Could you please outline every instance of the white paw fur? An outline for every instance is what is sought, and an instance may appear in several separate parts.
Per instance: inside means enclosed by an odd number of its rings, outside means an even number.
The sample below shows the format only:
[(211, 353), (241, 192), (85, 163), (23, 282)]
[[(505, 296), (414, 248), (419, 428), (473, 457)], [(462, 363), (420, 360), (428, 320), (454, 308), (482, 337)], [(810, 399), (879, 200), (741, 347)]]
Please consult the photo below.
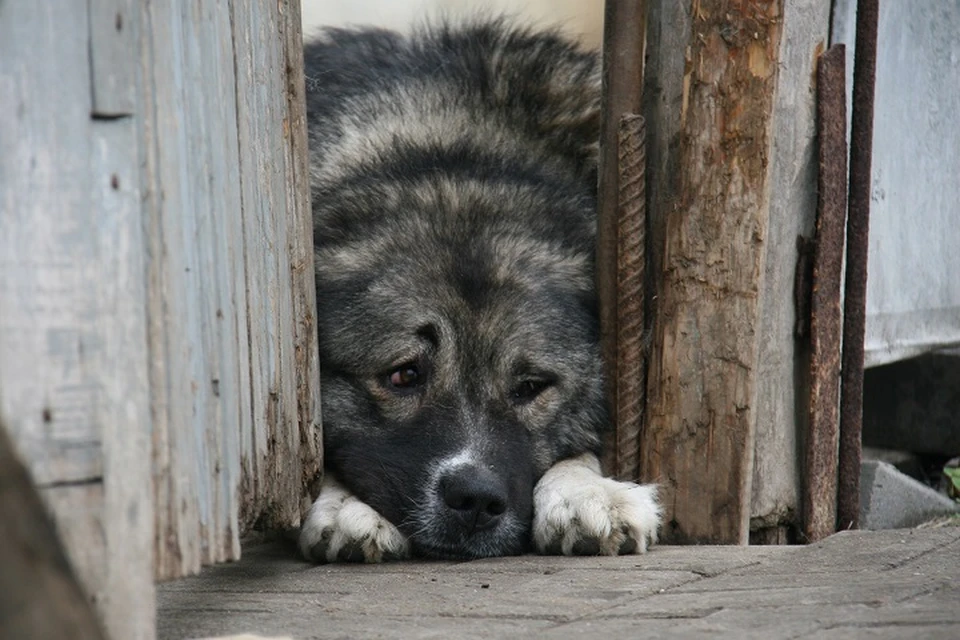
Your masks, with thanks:
[(312, 506), (301, 527), (299, 545), (302, 554), (309, 560), (320, 563), (351, 561), (374, 563), (386, 560), (405, 558), (409, 556), (409, 543), (405, 536), (391, 523), (369, 506), (354, 496), (328, 473), (324, 479), (319, 496)]
[(603, 477), (596, 455), (584, 455), (557, 463), (546, 472), (534, 489), (534, 512), (533, 533), (535, 546), (540, 553), (572, 555), (614, 555), (630, 553), (644, 553), (650, 544), (656, 543), (662, 510), (656, 500), (656, 485), (639, 485)]

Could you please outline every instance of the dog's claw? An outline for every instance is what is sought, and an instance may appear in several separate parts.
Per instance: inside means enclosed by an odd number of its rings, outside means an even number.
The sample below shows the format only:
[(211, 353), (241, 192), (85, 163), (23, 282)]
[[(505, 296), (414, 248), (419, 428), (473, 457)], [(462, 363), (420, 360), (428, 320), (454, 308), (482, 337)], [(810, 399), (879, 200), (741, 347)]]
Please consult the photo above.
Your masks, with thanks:
[(299, 546), (305, 558), (318, 563), (341, 562), (362, 562), (373, 563), (409, 557), (409, 545), (405, 536), (391, 523), (369, 506), (358, 499), (328, 475), (325, 479), (320, 495), (312, 507), (301, 528)]
[(656, 541), (660, 518), (660, 508), (656, 500), (656, 488), (651, 485), (637, 485), (602, 477), (596, 456), (586, 455), (556, 464), (546, 472), (534, 490), (534, 542), (538, 551), (544, 554), (587, 555), (610, 555), (642, 553)]

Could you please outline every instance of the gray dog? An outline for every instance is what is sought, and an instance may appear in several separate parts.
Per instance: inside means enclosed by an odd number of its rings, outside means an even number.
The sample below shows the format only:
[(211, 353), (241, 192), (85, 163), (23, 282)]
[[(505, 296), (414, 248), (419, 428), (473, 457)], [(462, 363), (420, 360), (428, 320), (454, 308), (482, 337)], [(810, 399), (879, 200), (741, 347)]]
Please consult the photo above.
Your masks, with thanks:
[(305, 50), (327, 479), (301, 530), (300, 547), (314, 561), (379, 561), (401, 557), (470, 558), (523, 553), (610, 554), (643, 552), (656, 538), (661, 513), (652, 488), (602, 478), (597, 457), (609, 418), (603, 389), (593, 268), (600, 94), (599, 59), (550, 32), (532, 32), (497, 20), (426, 28), (410, 37), (378, 29), (330, 30)]

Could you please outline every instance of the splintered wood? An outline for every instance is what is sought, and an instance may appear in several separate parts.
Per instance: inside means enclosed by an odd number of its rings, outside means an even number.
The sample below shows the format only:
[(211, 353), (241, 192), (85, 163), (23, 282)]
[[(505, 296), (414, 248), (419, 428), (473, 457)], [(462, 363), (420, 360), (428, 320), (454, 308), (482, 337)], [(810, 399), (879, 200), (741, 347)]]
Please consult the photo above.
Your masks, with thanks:
[[(651, 212), (651, 231), (657, 251), (654, 257), (656, 292), (654, 332), (648, 370), (646, 420), (643, 432), (641, 467), (644, 479), (659, 482), (665, 510), (664, 539), (675, 543), (747, 543), (749, 531), (761, 327), (759, 293), (762, 283), (770, 207), (769, 171), (772, 127), (783, 14), (781, 1), (736, 2), (700, 0), (690, 16), (690, 32), (671, 33), (670, 51), (684, 51), (682, 94), (676, 112), (656, 124), (679, 129), (657, 148), (657, 154), (669, 154), (669, 163), (660, 165), (657, 205), (657, 216)], [(671, 55), (662, 41), (658, 55)], [(661, 84), (675, 81), (663, 76)]]

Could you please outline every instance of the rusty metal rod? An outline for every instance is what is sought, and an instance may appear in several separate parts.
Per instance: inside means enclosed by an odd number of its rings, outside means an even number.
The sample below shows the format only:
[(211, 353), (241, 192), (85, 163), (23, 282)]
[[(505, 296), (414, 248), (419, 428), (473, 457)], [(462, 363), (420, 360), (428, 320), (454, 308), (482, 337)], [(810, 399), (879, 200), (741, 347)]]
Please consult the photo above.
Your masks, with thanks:
[(619, 180), (618, 143), (621, 117), (626, 114), (640, 113), (646, 25), (646, 3), (642, 0), (607, 0), (605, 5), (603, 59), (603, 96), (601, 108), (601, 130), (598, 178), (598, 208), (596, 276), (602, 346), (609, 403), (614, 421), (613, 438), (607, 444), (603, 464), (606, 472), (619, 475), (617, 467), (617, 358), (618, 314), (617, 276), (618, 270)]
[(644, 288), (646, 251), (645, 180), (645, 144), (646, 130), (644, 117), (633, 114), (623, 115), (620, 121), (618, 141), (618, 165), (619, 183), (617, 245), (617, 317), (616, 394), (615, 416), (616, 424), (616, 474), (620, 479), (634, 481), (639, 480), (640, 438), (644, 415), (646, 375), (643, 342), (645, 322)]
[(810, 305), (810, 363), (809, 428), (806, 440), (804, 466), (803, 533), (807, 541), (814, 542), (835, 532), (837, 513), (840, 361), (842, 328), (841, 311), (841, 290), (847, 191), (846, 99), (845, 46), (837, 43), (819, 58), (817, 69), (818, 205)]
[(879, 0), (858, 0), (854, 65), (850, 161), (849, 198), (844, 306), (839, 464), (838, 511), (837, 529), (842, 530), (858, 527), (859, 513), (865, 316), (873, 126)]

